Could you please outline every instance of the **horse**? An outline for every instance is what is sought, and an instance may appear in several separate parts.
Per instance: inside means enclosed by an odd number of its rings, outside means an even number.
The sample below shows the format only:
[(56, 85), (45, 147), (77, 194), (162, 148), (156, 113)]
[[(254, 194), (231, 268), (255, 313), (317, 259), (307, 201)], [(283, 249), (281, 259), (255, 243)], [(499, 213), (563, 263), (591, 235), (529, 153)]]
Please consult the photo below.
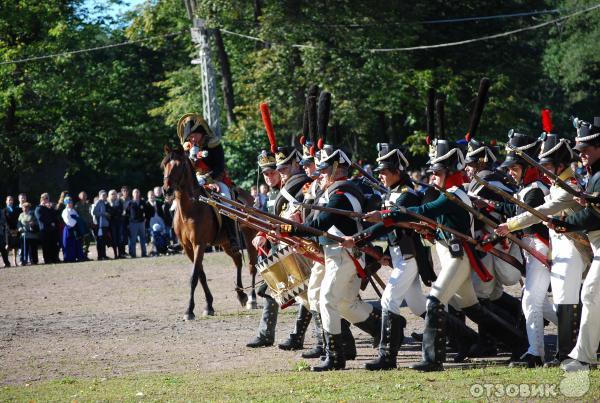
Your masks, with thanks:
[[(192, 274), (190, 280), (190, 294), (188, 307), (184, 316), (185, 320), (195, 320), (194, 309), (195, 305), (194, 298), (195, 288), (200, 280), (206, 300), (203, 316), (214, 315), (213, 298), (208, 285), (202, 262), (207, 245), (220, 246), (233, 260), (237, 270), (236, 281), (236, 290), (238, 300), (243, 307), (248, 303), (248, 297), (243, 288), (241, 275), (242, 265), (242, 252), (238, 250), (232, 250), (229, 240), (223, 228), (219, 229), (218, 213), (210, 206), (198, 200), (197, 195), (208, 196), (206, 190), (198, 184), (191, 161), (180, 146), (173, 149), (165, 145), (164, 150), (165, 154), (161, 164), (163, 171), (163, 189), (167, 195), (174, 192), (177, 205), (173, 221), (174, 230), (186, 255), (193, 264)], [(250, 242), (257, 232), (240, 224), (240, 231), (246, 246), (249, 258), (249, 270), (252, 280), (252, 291), (251, 300), (252, 308), (256, 307), (255, 279), (256, 275), (257, 252)], [(252, 198), (247, 192), (243, 193), (239, 188), (240, 197), (247, 196), (245, 203), (252, 203)]]

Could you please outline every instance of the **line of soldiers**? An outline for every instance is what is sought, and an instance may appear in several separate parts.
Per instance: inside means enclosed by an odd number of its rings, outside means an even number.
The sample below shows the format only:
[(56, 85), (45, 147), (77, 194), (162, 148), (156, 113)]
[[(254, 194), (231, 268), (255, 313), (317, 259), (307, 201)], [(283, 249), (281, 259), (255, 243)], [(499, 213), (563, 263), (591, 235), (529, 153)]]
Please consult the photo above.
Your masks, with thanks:
[[(270, 133), (271, 151), (263, 150), (258, 157), (258, 166), (272, 191), (268, 205), (270, 213), (304, 225), (281, 225), (279, 231), (259, 232), (252, 244), (265, 256), (273, 256), (284, 245), (285, 237), (311, 237), (322, 249), (323, 259), (312, 264), (307, 294), (296, 295), (298, 314), (294, 330), (279, 347), (284, 350), (301, 350), (309, 324), (314, 317), (316, 347), (301, 354), (305, 358), (322, 358), (313, 371), (340, 370), (357, 355), (350, 324), (370, 334), (378, 348), (378, 357), (365, 365), (368, 370), (396, 369), (397, 353), (404, 339), (406, 321), (399, 310), (403, 302), (426, 322), (422, 340), (422, 361), (409, 366), (418, 371), (440, 371), (446, 358), (447, 338), (456, 352), (454, 360), (495, 355), (500, 347), (511, 352), (510, 366), (561, 366), (568, 371), (585, 369), (595, 362), (600, 339), (600, 323), (592, 320), (600, 310), (600, 264), (598, 259), (600, 236), (600, 117), (589, 123), (575, 119), (577, 131), (575, 147), (548, 129), (538, 138), (510, 131), (507, 146), (507, 158), (500, 164), (498, 146), (470, 138), (466, 145), (446, 140), (442, 129), (430, 143), (430, 182), (424, 195), (415, 191), (417, 185), (407, 176), (408, 160), (400, 148), (388, 143), (377, 144), (379, 182), (372, 177), (360, 182), (350, 177), (354, 165), (350, 152), (325, 142), (331, 94), (321, 93), (317, 114), (315, 90), (310, 90), (307, 99), (304, 133), (310, 132), (310, 140), (303, 139), (302, 153), (294, 147), (277, 147)], [(393, 269), (381, 298), (381, 309), (360, 299), (361, 278), (365, 273), (365, 246), (386, 235), (388, 248), (378, 261)], [(256, 338), (246, 345), (253, 348), (274, 345), (279, 306), (265, 283), (258, 292), (266, 300)], [(554, 359), (545, 362), (544, 339), (545, 320), (558, 326), (557, 349)], [(521, 282), (525, 277), (521, 300), (505, 292), (504, 288)], [(588, 172), (587, 178), (580, 177), (572, 168), (573, 161), (580, 161)], [(434, 274), (431, 252), (436, 252), (441, 268)], [(466, 316), (478, 325), (478, 333), (465, 325)], [(429, 223), (418, 232), (408, 224)], [(331, 211), (309, 210), (303, 207), (311, 204)], [(431, 287), (428, 295), (423, 294), (421, 282)], [(552, 303), (548, 298), (548, 287), (552, 290)], [(320, 231), (320, 237), (306, 227)], [(321, 139), (315, 142), (317, 128)]]

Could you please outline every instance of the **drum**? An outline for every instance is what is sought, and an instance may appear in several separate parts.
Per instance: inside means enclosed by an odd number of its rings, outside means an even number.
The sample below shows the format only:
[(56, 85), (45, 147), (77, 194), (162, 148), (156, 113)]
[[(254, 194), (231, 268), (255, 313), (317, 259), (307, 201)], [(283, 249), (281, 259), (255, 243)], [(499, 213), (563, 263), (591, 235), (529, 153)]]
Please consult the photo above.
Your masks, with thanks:
[(313, 262), (304, 256), (293, 251), (291, 247), (286, 246), (267, 258), (257, 264), (257, 269), (266, 283), (273, 293), (273, 298), (284, 308), (292, 304), (296, 296), (306, 297), (311, 269)]

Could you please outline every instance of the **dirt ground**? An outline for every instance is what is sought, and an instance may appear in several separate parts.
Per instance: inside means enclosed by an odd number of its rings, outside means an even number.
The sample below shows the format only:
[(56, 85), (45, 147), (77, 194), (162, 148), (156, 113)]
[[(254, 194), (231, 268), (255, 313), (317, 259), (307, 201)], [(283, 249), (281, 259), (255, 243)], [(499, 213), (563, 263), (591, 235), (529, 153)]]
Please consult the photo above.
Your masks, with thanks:
[[(298, 364), (300, 353), (281, 351), (276, 346), (259, 349), (249, 349), (244, 346), (256, 333), (260, 310), (248, 310), (240, 306), (234, 291), (235, 270), (231, 261), (222, 253), (206, 254), (205, 266), (214, 298), (215, 317), (201, 318), (204, 300), (201, 288), (197, 288), (196, 309), (197, 320), (187, 322), (182, 319), (187, 305), (190, 264), (183, 255), (55, 265), (45, 265), (0, 269), (0, 384), (15, 384), (68, 377), (107, 377), (150, 372), (173, 373), (194, 371), (205, 372), (239, 369), (251, 371), (258, 366), (276, 371), (293, 370)], [(376, 355), (368, 335), (353, 327), (359, 350), (357, 360), (348, 362), (349, 368), (359, 368)], [(276, 340), (283, 341), (292, 329), (296, 311), (293, 306), (279, 315)], [(420, 358), (420, 346), (409, 337), (402, 349), (399, 365), (406, 365)], [(403, 314), (408, 320), (407, 335), (414, 331), (421, 331), (423, 321), (403, 307)], [(314, 343), (311, 325), (305, 346), (310, 348)], [(375, 293), (369, 288), (362, 298), (376, 299)], [(244, 272), (244, 285), (250, 285), (250, 275)], [(548, 328), (546, 332), (555, 333), (554, 329)]]

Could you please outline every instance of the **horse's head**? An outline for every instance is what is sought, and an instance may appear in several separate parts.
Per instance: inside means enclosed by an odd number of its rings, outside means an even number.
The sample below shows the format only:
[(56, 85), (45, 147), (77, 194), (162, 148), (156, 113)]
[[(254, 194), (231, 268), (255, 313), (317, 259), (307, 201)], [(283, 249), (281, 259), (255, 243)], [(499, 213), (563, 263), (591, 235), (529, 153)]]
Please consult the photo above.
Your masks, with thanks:
[(163, 170), (163, 189), (166, 194), (170, 195), (176, 190), (180, 190), (186, 186), (186, 182), (190, 180), (190, 176), (191, 172), (188, 158), (185, 154), (181, 146), (173, 148), (166, 146), (164, 147), (165, 155), (160, 166)]

